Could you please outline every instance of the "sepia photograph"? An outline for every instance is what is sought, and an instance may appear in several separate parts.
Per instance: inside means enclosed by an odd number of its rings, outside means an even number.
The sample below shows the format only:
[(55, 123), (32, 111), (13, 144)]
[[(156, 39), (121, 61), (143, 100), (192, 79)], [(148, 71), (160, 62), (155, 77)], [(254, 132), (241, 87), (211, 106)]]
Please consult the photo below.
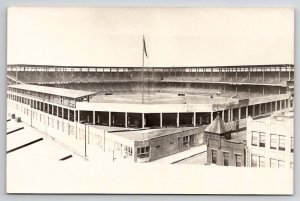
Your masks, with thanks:
[[(290, 8), (132, 8), (76, 7), (9, 7), (7, 21), (7, 63), (6, 86), (7, 90), (6, 193), (40, 193), (177, 194), (293, 194), (294, 138), (294, 10)], [(218, 188), (210, 187), (219, 182)]]

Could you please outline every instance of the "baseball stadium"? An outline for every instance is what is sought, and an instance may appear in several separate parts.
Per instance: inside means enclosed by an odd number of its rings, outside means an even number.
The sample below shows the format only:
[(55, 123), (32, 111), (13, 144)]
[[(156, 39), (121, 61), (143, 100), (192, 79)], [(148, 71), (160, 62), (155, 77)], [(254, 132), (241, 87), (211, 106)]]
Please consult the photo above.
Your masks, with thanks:
[(129, 160), (135, 162), (149, 162), (199, 146), (204, 146), (203, 134), (206, 128), (219, 114), (225, 122), (231, 123), (233, 130), (246, 127), (246, 120), (248, 116), (254, 117), (263, 116), (275, 111), (283, 110), (293, 107), (294, 81), (294, 64), (228, 66), (168, 67), (131, 67), (87, 66), (59, 66), (16, 64), (7, 66), (7, 94), (8, 114), (12, 117), (24, 122), (46, 134), (58, 139), (71, 138), (77, 141), (85, 141), (88, 146), (97, 146), (101, 152), (114, 152), (115, 157)]

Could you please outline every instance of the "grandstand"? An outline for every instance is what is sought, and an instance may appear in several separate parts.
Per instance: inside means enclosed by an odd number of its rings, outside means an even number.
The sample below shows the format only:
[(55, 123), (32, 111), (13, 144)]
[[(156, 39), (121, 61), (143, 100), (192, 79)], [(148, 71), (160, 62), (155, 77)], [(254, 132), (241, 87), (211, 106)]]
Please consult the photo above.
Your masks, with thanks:
[[(120, 127), (126, 129), (162, 129), (160, 133), (169, 133), (165, 129), (184, 127), (188, 128), (197, 127), (204, 129), (219, 113), (224, 121), (244, 127), (247, 116), (259, 116), (269, 114), (274, 111), (283, 110), (293, 106), (293, 95), (294, 65), (285, 64), (281, 65), (266, 65), (195, 67), (105, 67), (25, 65), (7, 65), (8, 93), (8, 110), (10, 114), (16, 114), (31, 125), (46, 133), (57, 132), (73, 136), (77, 139), (83, 139), (86, 123), (101, 127)], [(139, 152), (142, 148), (151, 152), (155, 150), (155, 144), (159, 141), (151, 142), (153, 147), (137, 147), (145, 146), (144, 142), (128, 142), (125, 146), (125, 141), (118, 138), (111, 138), (122, 147), (131, 150), (131, 155), (134, 161), (138, 161)], [(170, 153), (181, 151), (184, 143), (183, 138), (188, 141), (190, 146), (195, 146), (200, 144), (201, 133), (193, 133), (187, 129), (184, 135), (189, 136), (176, 135), (178, 142), (182, 142), (178, 149), (174, 149)], [(164, 140), (172, 140), (172, 134)], [(167, 157), (169, 149), (162, 155)], [(177, 131), (172, 130), (174, 137)], [(151, 159), (151, 153), (149, 157), (146, 161)], [(157, 138), (163, 137), (158, 135)]]
[(120, 93), (140, 93), (142, 90), (142, 77), (144, 77), (145, 88), (147, 92), (155, 92), (197, 94), (203, 94), (207, 95), (219, 92), (228, 96), (243, 93), (265, 95), (281, 93), (286, 93), (286, 82), (294, 79), (293, 65), (274, 65), (252, 66), (233, 66), (203, 67), (147, 67), (143, 72), (143, 68), (131, 67), (93, 67), (71, 66), (52, 66), (30, 65), (8, 65), (7, 77), (10, 83), (18, 83), (39, 84), (49, 86), (59, 87), (105, 93), (107, 92)]

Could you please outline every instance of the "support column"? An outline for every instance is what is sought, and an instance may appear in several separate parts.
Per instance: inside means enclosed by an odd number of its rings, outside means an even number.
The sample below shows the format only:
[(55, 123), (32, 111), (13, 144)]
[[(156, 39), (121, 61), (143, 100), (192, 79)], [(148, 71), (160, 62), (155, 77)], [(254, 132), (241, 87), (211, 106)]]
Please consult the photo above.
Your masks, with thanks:
[(248, 118), (248, 106), (246, 106), (246, 118)]
[(177, 127), (179, 127), (179, 111), (177, 114)]
[(262, 66), (263, 74), (263, 84), (265, 81), (264, 68)]
[(196, 126), (196, 112), (194, 112), (193, 117), (193, 124), (195, 128)]
[(142, 128), (146, 127), (145, 126), (145, 116), (143, 112), (142, 114)]
[(78, 123), (80, 123), (80, 110), (78, 110)]
[(242, 119), (241, 118), (241, 108), (239, 106), (238, 111), (238, 120)]
[(277, 111), (277, 101), (275, 101), (275, 111)]
[(95, 111), (93, 111), (93, 125), (95, 125)]
[(76, 122), (76, 110), (74, 108), (74, 122)]
[(66, 109), (68, 110), (68, 119), (67, 117), (69, 123), (70, 119), (70, 109)]
[(248, 77), (249, 83), (251, 78), (250, 68), (248, 68)]
[(230, 116), (230, 120), (232, 123), (233, 119), (233, 109), (230, 109), (230, 114), (231, 112)]
[(211, 122), (213, 122), (213, 112), (211, 112)]
[(228, 109), (227, 113), (228, 111), (228, 115), (227, 122), (230, 122), (231, 120), (230, 109)]
[(261, 113), (261, 104), (259, 104), (259, 116)]
[(109, 126), (111, 126), (111, 112), (109, 110), (109, 120), (108, 123), (109, 121)]
[(160, 113), (160, 127), (162, 127), (162, 113)]
[(279, 104), (279, 110), (282, 110), (282, 101), (280, 99)]
[(273, 102), (270, 102), (270, 110), (271, 114), (273, 111), (273, 107), (271, 106), (273, 106)]
[(125, 128), (129, 127), (128, 126), (128, 114), (129, 113), (125, 112)]
[(279, 67), (279, 82), (281, 82), (281, 67)]
[(224, 119), (225, 113), (224, 115), (225, 111), (224, 109), (222, 112), (222, 117), (223, 121)]

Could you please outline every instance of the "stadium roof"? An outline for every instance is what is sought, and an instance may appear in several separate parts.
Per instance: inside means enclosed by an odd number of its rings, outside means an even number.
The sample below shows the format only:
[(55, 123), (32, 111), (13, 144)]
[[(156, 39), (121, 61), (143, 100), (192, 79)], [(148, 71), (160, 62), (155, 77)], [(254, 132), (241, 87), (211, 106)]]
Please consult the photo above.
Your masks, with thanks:
[(76, 99), (77, 98), (83, 97), (96, 94), (98, 92), (93, 92), (77, 90), (61, 88), (44, 86), (37, 85), (23, 84), (19, 84), (17, 85), (10, 85), (9, 87), (13, 88), (20, 89), (37, 92), (46, 94), (50, 94), (60, 96), (72, 98)]
[[(252, 64), (246, 65), (247, 64), (239, 65), (197, 65), (191, 66), (189, 65), (185, 66), (179, 65), (181, 66), (154, 66), (144, 67), (147, 68), (233, 68), (238, 67), (236, 68), (242, 67), (240, 68), (256, 67), (260, 67), (258, 68), (265, 67), (294, 67), (294, 64), (283, 63), (281, 64), (277, 64), (273, 63), (275, 64), (259, 64), (261, 65), (256, 64)], [(39, 64), (8, 64), (7, 67), (25, 67), (44, 68), (44, 67), (51, 68), (144, 68), (141, 66), (100, 66), (102, 65), (87, 66), (77, 65), (79, 66), (73, 65), (51, 65), (47, 64), (43, 65)]]

